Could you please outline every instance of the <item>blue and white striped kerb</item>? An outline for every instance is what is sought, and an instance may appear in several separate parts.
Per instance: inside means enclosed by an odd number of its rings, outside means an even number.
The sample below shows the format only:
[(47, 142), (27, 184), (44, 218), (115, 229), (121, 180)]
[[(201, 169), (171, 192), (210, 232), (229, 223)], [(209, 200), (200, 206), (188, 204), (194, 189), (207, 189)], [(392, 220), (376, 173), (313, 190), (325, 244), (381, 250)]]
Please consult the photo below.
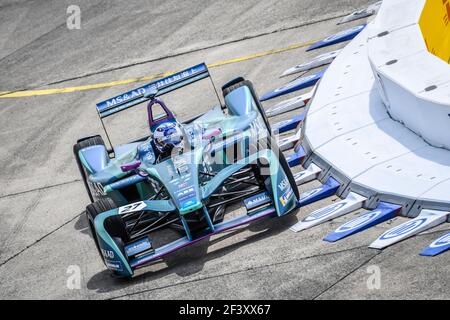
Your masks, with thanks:
[(370, 228), (381, 223), (394, 218), (397, 216), (401, 208), (400, 206), (393, 204), (388, 203), (380, 202), (376, 209), (361, 215), (355, 219), (351, 220), (337, 228), (335, 231), (325, 237), (324, 240), (330, 242), (334, 242), (342, 239)]
[(436, 240), (432, 243), (420, 253), (420, 255), (425, 256), (435, 256), (440, 254), (450, 249), (450, 233), (448, 233)]
[(308, 51), (328, 46), (342, 42), (350, 40), (356, 37), (366, 26), (366, 24), (363, 24), (340, 32), (336, 34), (330, 36), (326, 38), (311, 45), (306, 51)]

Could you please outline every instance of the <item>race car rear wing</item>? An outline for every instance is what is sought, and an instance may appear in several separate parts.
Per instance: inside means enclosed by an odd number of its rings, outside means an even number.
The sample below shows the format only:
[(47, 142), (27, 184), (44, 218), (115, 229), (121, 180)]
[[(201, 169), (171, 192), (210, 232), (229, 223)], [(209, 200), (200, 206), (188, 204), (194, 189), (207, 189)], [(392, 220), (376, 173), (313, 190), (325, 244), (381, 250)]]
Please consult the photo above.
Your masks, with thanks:
[(136, 89), (130, 91), (101, 102), (96, 105), (97, 111), (101, 119), (139, 104), (150, 99), (150, 98), (144, 96), (146, 92), (157, 90), (156, 96), (160, 96), (205, 78), (210, 77), (209, 71), (206, 64), (202, 63), (171, 75), (161, 79), (156, 80)]

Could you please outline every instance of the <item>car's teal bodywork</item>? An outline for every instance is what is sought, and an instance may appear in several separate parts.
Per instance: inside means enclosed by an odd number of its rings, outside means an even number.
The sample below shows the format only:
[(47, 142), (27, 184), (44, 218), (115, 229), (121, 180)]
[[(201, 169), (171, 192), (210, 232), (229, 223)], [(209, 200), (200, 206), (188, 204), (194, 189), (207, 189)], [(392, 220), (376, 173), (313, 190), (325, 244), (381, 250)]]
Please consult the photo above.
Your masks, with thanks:
[[(270, 214), (282, 216), (298, 207), (298, 202), (296, 186), (288, 176), (290, 169), (281, 163), (278, 148), (274, 148), (270, 133), (256, 98), (248, 86), (242, 85), (229, 92), (225, 97), (226, 113), (220, 107), (216, 107), (193, 121), (182, 126), (185, 137), (185, 147), (165, 159), (158, 159), (152, 144), (151, 135), (147, 140), (114, 147), (115, 158), (109, 159), (105, 146), (95, 146), (80, 150), (78, 156), (89, 175), (89, 182), (100, 196), (111, 197), (119, 207), (99, 214), (95, 217), (94, 226), (98, 244), (106, 266), (116, 274), (122, 276), (132, 276), (134, 269), (199, 239)], [(117, 242), (107, 229), (107, 220), (117, 216), (122, 217), (136, 211), (143, 212), (175, 212), (183, 224), (186, 236), (174, 242), (139, 256), (128, 257), (126, 252)], [(213, 224), (208, 213), (207, 203), (212, 194), (220, 191), (224, 183), (230, 176), (251, 165), (267, 171), (263, 174), (265, 178), (265, 190), (272, 200), (271, 205), (233, 220)], [(203, 212), (208, 226), (200, 235), (193, 236), (184, 217), (193, 212)], [(131, 186), (135, 186), (140, 197), (131, 203), (122, 191)], [(168, 194), (168, 200), (149, 200), (162, 185)], [(134, 172), (122, 172), (122, 165), (136, 161), (140, 163), (139, 169)], [(214, 172), (209, 177), (208, 172)], [(133, 242), (126, 244), (133, 246)]]

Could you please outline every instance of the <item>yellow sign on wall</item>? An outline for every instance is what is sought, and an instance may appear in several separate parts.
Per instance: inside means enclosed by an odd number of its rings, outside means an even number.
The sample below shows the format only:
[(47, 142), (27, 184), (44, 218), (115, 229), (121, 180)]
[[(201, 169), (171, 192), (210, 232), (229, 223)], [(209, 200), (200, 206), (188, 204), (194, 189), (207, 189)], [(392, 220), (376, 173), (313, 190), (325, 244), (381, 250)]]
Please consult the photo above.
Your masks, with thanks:
[(428, 51), (437, 56), (448, 63), (450, 63), (450, 0), (427, 0), (426, 2), (420, 18), (419, 23)]

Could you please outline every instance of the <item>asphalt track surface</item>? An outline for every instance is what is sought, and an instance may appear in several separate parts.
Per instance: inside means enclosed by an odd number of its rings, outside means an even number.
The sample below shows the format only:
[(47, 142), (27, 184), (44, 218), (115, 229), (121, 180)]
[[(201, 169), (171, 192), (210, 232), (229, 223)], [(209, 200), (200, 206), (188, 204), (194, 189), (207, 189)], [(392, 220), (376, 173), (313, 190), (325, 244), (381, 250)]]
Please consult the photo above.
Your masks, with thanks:
[[(438, 237), (446, 226), (422, 234), (382, 251), (366, 247), (385, 230), (404, 221), (399, 218), (334, 244), (323, 242), (323, 237), (362, 210), (298, 234), (291, 232), (288, 228), (312, 211), (338, 199), (332, 197), (302, 208), (299, 213), (279, 219), (266, 220), (216, 236), (173, 254), (157, 264), (141, 269), (130, 282), (111, 278), (101, 262), (89, 233), (83, 212), (88, 200), (71, 152), (72, 145), (80, 137), (104, 132), (96, 115), (94, 103), (144, 83), (156, 75), (181, 69), (204, 61), (210, 65), (216, 87), (239, 74), (253, 81), (260, 95), (294, 78), (278, 78), (282, 71), (332, 48), (305, 53), (305, 44), (362, 22), (336, 26), (339, 17), (372, 2), (367, 0), (243, 1), (60, 1), (26, 1), (2, 0), (0, 6), (0, 298), (77, 299), (165, 299), (188, 298), (325, 299), (401, 299), (405, 298), (446, 299), (450, 298), (448, 253), (431, 259), (418, 256), (418, 252)], [(215, 102), (210, 85), (198, 83), (192, 87), (191, 92), (175, 95), (168, 102), (181, 119), (206, 110)], [(113, 143), (146, 129), (141, 113), (111, 122)], [(68, 30), (66, 26), (66, 7), (78, 3), (81, 8), (81, 30)], [(81, 273), (81, 289), (68, 289), (69, 266), (79, 266)], [(380, 286), (377, 290), (367, 284), (374, 266), (380, 269)], [(301, 190), (307, 190), (320, 184), (316, 181), (301, 186)], [(126, 132), (114, 132), (121, 125), (130, 126)], [(275, 122), (295, 114), (290, 113), (271, 120)], [(13, 92), (17, 96), (7, 97), (6, 92)]]

